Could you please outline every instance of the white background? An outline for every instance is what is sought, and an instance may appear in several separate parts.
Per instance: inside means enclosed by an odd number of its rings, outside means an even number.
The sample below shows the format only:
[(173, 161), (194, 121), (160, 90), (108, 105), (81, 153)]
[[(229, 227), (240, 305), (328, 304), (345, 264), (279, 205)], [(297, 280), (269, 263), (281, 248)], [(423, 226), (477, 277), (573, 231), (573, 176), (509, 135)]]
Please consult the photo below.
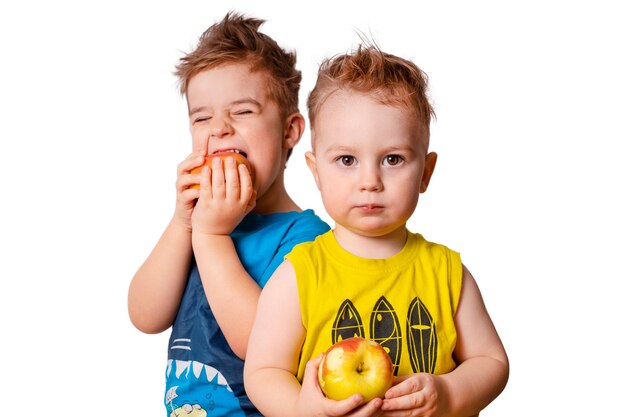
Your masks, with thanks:
[[(288, 49), (297, 49), (302, 77), (301, 110), (322, 58), (348, 50), (359, 41), (357, 30), (372, 36), (384, 50), (414, 60), (429, 76), (438, 118), (432, 129), (431, 148), (441, 156), (433, 180), (408, 226), (459, 251), (479, 283), (487, 305), (511, 358), (511, 376), (506, 390), (480, 415), (492, 416), (618, 415), (622, 409), (624, 362), (624, 240), (624, 159), (626, 92), (624, 53), (626, 26), (617, 1), (433, 2), (360, 1), (286, 2), (281, 6), (252, 1), (213, 1), (175, 2), (141, 1), (72, 2), (58, 1), (3, 2), (0, 8), (0, 213), (0, 305), (2, 321), (2, 415), (12, 415), (9, 409), (72, 416), (161, 416), (168, 332), (150, 337), (135, 330), (127, 318), (126, 297), (130, 278), (152, 248), (173, 212), (175, 167), (191, 150), (184, 101), (178, 94), (172, 72), (179, 57), (194, 46), (199, 35), (232, 8), (268, 20), (263, 30)], [(302, 155), (310, 146), (306, 132), (287, 169), (287, 188), (301, 207), (310, 207), (326, 218)]]

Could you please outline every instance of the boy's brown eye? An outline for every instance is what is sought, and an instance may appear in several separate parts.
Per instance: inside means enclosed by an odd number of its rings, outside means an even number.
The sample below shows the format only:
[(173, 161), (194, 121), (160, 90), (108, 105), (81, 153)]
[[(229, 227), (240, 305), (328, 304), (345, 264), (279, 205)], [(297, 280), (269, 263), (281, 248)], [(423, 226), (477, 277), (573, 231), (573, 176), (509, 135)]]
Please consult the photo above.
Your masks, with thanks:
[(389, 155), (385, 157), (385, 159), (386, 165), (393, 166), (397, 165), (398, 164), (402, 161), (402, 158), (398, 155)]
[(346, 166), (350, 166), (354, 164), (354, 157), (350, 156), (342, 156), (340, 160), (341, 160), (342, 165)]

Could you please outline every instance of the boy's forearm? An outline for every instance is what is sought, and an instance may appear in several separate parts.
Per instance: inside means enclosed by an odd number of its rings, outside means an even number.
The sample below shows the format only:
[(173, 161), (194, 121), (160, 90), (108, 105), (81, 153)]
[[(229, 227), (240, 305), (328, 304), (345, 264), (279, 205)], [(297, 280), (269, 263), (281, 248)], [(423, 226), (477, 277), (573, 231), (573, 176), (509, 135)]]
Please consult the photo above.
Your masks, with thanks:
[(447, 403), (445, 416), (450, 417), (473, 415), (477, 414), (496, 398), (502, 391), (507, 383), (509, 372), (508, 362), (506, 358), (498, 359), (488, 356), (471, 358), (462, 363), (452, 372), (441, 376), (446, 386), (447, 398)]
[(300, 392), (301, 387), (294, 375), (281, 369), (271, 368), (262, 368), (250, 372), (246, 369), (244, 376), (245, 386), (246, 392), (257, 409), (266, 417), (289, 417), (300, 415), (295, 406)]
[(161, 237), (146, 260), (136, 273), (132, 280), (129, 288), (128, 301), (129, 316), (134, 325), (140, 330), (147, 333), (159, 333), (170, 327), (176, 315), (185, 286), (192, 252), (190, 231), (172, 221), (168, 225)]
[(261, 290), (259, 286), (250, 276), (242, 265), (230, 236), (218, 235), (203, 235), (193, 234), (192, 239), (194, 253), (207, 299), (218, 323), (231, 348), (236, 355), (244, 359), (250, 333), (256, 312), (256, 308)]

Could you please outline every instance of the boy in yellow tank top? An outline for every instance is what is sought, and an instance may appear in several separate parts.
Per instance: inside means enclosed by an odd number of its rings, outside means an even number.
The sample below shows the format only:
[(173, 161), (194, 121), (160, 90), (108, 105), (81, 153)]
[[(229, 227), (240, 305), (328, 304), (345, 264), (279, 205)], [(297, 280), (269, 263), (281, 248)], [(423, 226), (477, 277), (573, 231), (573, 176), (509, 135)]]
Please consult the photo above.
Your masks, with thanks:
[[(434, 113), (427, 96), (427, 76), (411, 62), (367, 45), (324, 62), (308, 101), (313, 145), (306, 158), (322, 196), (324, 206), (335, 222), (335, 228), (313, 241), (296, 246), (262, 292), (249, 342), (244, 375), (247, 394), (265, 416), (401, 416), (471, 416), (477, 414), (501, 393), (507, 382), (509, 369), (506, 352), (489, 316), (474, 278), (461, 262), (460, 254), (408, 231), (405, 225), (415, 210), (420, 193), (426, 192), (438, 155), (428, 151), (430, 120)], [(353, 336), (377, 340), (390, 353), (396, 378), (383, 399), (376, 398), (364, 404), (360, 393), (339, 402), (324, 397), (316, 378), (322, 352), (335, 342)]]

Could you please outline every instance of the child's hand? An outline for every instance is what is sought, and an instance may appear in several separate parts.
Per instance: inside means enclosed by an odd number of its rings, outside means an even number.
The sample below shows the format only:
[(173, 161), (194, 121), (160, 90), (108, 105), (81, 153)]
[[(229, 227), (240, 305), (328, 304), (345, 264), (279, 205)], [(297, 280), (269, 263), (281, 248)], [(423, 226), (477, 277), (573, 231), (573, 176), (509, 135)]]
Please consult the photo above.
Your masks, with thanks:
[(213, 158), (210, 168), (205, 166), (200, 173), (200, 187), (199, 196), (191, 216), (192, 227), (194, 233), (214, 235), (229, 235), (241, 221), (245, 215), (253, 209), (256, 203), (256, 192), (253, 188), (251, 175), (244, 165), (237, 165), (233, 157)]
[(387, 391), (382, 407), (383, 412), (382, 416), (407, 416), (434, 417), (443, 415), (443, 405), (445, 402), (445, 390), (441, 382), (440, 377), (426, 373), (418, 373), (410, 375), (399, 377), (394, 381), (394, 386)]
[(341, 401), (337, 401), (326, 398), (322, 392), (318, 382), (318, 370), (322, 354), (308, 362), (304, 373), (302, 386), (296, 408), (298, 416), (309, 416), (313, 417), (328, 416), (338, 417), (336, 416), (366, 417), (379, 416), (382, 400), (377, 397), (361, 407), (360, 408), (363, 398), (361, 395), (354, 395), (347, 399)]
[(198, 183), (198, 176), (190, 173), (192, 169), (202, 165), (204, 162), (206, 150), (199, 150), (193, 152), (184, 159), (177, 167), (176, 196), (176, 203), (174, 217), (174, 221), (191, 231), (192, 227), (191, 218), (195, 203), (199, 196), (199, 190), (190, 188), (191, 185)]

